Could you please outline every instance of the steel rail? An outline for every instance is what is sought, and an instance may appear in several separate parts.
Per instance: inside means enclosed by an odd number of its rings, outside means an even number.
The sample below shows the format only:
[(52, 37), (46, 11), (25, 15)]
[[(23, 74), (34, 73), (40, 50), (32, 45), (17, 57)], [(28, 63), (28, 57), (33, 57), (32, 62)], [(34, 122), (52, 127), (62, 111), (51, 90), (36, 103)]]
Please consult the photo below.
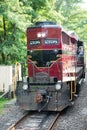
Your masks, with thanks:
[(47, 130), (52, 130), (60, 114), (61, 113), (57, 113), (57, 114), (54, 119), (51, 123), (49, 127), (48, 126)]
[(22, 121), (30, 114), (28, 113), (26, 114), (14, 124), (13, 124), (6, 130), (15, 130), (17, 125), (20, 123), (22, 122), (20, 121)]
[[(24, 128), (20, 128), (22, 129), (18, 128), (16, 128), (20, 126), (21, 122), (25, 121), (25, 120), (29, 115), (29, 113), (28, 113), (25, 115), (14, 124), (13, 124), (6, 130), (17, 130), (15, 129), (20, 130), (24, 130)], [(49, 124), (46, 129), (47, 130), (52, 130), (55, 125), (56, 122), (60, 114), (61, 113), (57, 113), (53, 119), (50, 123), (47, 124)], [(47, 115), (42, 119), (40, 126), (39, 124), (38, 130), (42, 128), (43, 124), (43, 121), (46, 119)], [(30, 130), (32, 129), (30, 128), (29, 128)], [(31, 114), (31, 113), (30, 112), (30, 114)], [(34, 127), (34, 129), (35, 129), (35, 128)]]

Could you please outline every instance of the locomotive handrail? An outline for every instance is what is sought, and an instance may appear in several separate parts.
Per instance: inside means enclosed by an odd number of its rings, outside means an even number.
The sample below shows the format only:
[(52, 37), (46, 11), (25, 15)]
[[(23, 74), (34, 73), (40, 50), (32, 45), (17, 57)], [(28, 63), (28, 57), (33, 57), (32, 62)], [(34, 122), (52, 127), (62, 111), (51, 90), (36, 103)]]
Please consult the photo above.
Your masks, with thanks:
[(13, 91), (13, 95), (15, 98), (15, 93), (17, 80), (19, 71), (20, 63), (17, 62), (16, 64), (16, 68), (14, 76), (12, 79)]
[(37, 61), (32, 61), (33, 64), (37, 64)]
[(55, 63), (57, 61), (50, 61), (51, 63)]
[(28, 59), (33, 57), (30, 55), (29, 54), (27, 58), (28, 58)]

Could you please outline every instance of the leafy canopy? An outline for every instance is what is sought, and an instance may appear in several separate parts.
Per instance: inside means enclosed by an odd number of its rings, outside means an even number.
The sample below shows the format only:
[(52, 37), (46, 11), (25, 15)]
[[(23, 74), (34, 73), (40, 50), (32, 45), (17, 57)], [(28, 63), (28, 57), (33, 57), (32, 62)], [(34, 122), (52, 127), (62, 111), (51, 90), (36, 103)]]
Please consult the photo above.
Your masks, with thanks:
[(87, 28), (87, 10), (81, 8), (78, 4), (82, 2), (82, 0), (39, 0), (0, 0), (0, 62), (3, 64), (13, 64), (17, 62), (21, 62), (26, 61), (26, 57), (27, 53), (26, 48), (26, 28), (31, 25), (38, 21), (47, 20), (51, 21), (55, 21), (63, 26), (69, 30), (74, 30), (79, 36), (83, 41), (87, 42), (87, 36), (86, 38)]

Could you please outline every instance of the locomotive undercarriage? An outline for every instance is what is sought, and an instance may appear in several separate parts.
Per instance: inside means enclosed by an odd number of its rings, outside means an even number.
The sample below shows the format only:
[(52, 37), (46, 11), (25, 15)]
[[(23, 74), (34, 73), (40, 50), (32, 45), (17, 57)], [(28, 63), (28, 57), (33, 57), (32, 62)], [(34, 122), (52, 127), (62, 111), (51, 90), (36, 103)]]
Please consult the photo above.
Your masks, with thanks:
[(61, 90), (57, 91), (55, 89), (55, 85), (49, 85), (47, 88), (46, 84), (44, 88), (42, 85), (42, 89), (40, 84), (40, 86), (38, 85), (34, 85), (35, 87), (35, 89), (32, 89), (33, 86), (31, 85), (29, 85), (27, 90), (23, 90), (23, 83), (22, 81), (18, 81), (17, 86), (17, 92), (16, 90), (17, 100), (18, 104), (25, 110), (40, 111), (60, 111), (64, 109), (66, 107), (70, 105), (69, 96), (69, 88), (68, 88), (66, 83), (62, 83), (62, 87)]

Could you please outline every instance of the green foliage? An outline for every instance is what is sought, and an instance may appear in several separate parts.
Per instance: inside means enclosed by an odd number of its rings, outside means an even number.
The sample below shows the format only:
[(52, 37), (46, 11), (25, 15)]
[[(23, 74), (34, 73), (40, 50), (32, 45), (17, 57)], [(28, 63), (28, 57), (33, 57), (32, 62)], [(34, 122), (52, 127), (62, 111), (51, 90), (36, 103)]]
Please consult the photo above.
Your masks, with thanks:
[(63, 26), (69, 30), (74, 30), (78, 35), (79, 33), (79, 37), (86, 42), (87, 42), (87, 38), (85, 34), (87, 33), (87, 10), (83, 9), (80, 7), (79, 6), (79, 2), (80, 4), (82, 0), (61, 0), (63, 1), (57, 0), (0, 0), (0, 63), (5, 64), (14, 64), (17, 62), (22, 62), (26, 61), (26, 53), (27, 55), (26, 46), (26, 28), (31, 25), (38, 21), (47, 20), (51, 21), (55, 21)]
[(3, 97), (3, 98), (0, 99), (0, 113), (2, 113), (4, 106), (8, 101), (8, 99), (7, 99)]
[(14, 1), (16, 0), (9, 1), (11, 0), (7, 0), (3, 2), (1, 2), (0, 7), (1, 5), (0, 12), (0, 19), (2, 24), (0, 26), (0, 51), (1, 53), (0, 58), (0, 62), (3, 64), (13, 64), (18, 61), (21, 62), (26, 56), (26, 49), (25, 42), (26, 44), (25, 37), (25, 32), (27, 25), (27, 21), (29, 20), (26, 20), (26, 16), (24, 16), (23, 11), (18, 0)]

